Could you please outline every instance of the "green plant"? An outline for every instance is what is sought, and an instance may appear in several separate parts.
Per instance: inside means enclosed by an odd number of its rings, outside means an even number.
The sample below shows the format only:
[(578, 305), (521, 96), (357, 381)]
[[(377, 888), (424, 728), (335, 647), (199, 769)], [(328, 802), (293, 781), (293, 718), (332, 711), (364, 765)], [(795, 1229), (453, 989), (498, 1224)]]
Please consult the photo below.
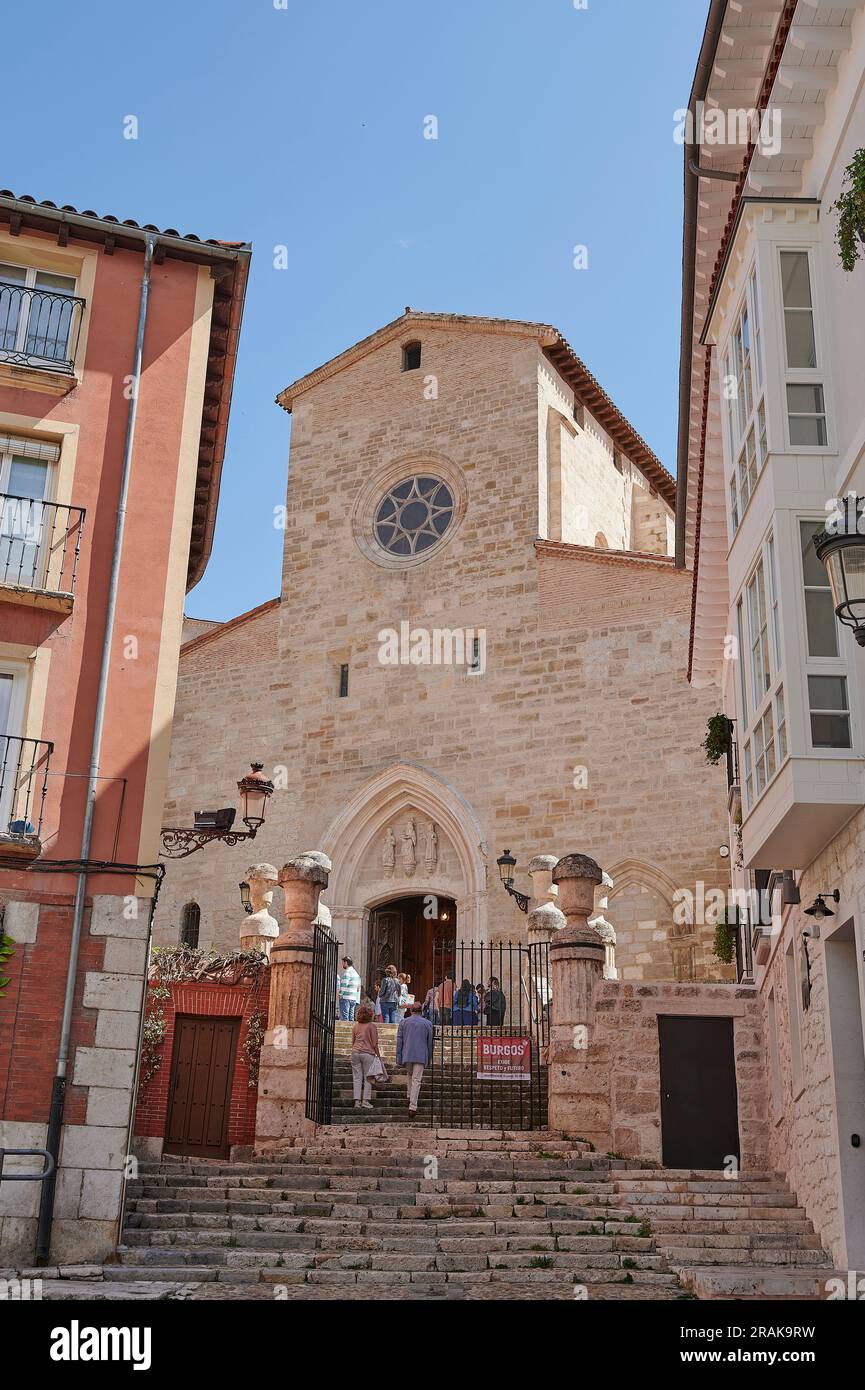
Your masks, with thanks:
[(616, 1160), (621, 1160), (625, 1157), (620, 1152), (616, 1151), (607, 1151), (606, 1156), (611, 1159)]
[(529, 1263), (531, 1268), (548, 1269), (553, 1267), (554, 1261), (550, 1256), (534, 1256)]
[(730, 722), (725, 714), (719, 712), (710, 717), (707, 724), (707, 732), (703, 744), (705, 750), (707, 764), (716, 765), (727, 752), (730, 744)]
[(622, 1284), (633, 1284), (634, 1282), (633, 1276), (629, 1271), (622, 1279), (616, 1280), (612, 1282)]
[(141, 1083), (149, 1083), (160, 1069), (163, 1061), (163, 1047), (166, 1031), (166, 1022), (162, 1008), (153, 1008), (145, 1018), (142, 1035), (141, 1068)]
[(644, 1220), (641, 1225), (637, 1233), (638, 1238), (650, 1238), (652, 1234), (651, 1227), (648, 1221)]
[(637, 1269), (637, 1263), (633, 1258), (627, 1257), (622, 1260), (622, 1268), (627, 1269)]
[(735, 946), (735, 927), (725, 921), (720, 920), (716, 923), (713, 949), (716, 957), (724, 964), (731, 964), (734, 956)]
[(838, 214), (838, 224), (836, 230), (836, 241), (842, 266), (845, 271), (851, 272), (862, 254), (861, 246), (865, 243), (865, 148), (858, 148), (844, 172), (841, 194), (832, 207)]
[(14, 954), (15, 944), (12, 938), (0, 930), (0, 997), (4, 996), (5, 988), (11, 983), (11, 977), (3, 973), (11, 956)]

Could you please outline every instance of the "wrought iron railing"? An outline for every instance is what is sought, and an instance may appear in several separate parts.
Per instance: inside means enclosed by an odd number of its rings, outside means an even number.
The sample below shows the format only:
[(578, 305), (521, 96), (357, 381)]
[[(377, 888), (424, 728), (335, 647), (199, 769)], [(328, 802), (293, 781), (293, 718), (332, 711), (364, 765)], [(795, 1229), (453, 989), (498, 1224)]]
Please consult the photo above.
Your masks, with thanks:
[(329, 1124), (331, 1119), (336, 1005), (338, 940), (329, 929), (317, 922), (313, 928), (313, 956), (311, 980), (309, 1040), (307, 1066), (305, 1115), (318, 1124)]
[(736, 973), (737, 983), (754, 983), (754, 968), (752, 938), (752, 925), (747, 913), (740, 913), (736, 914), (738, 919), (735, 931)]
[(40, 289), (0, 283), (0, 361), (66, 373), (73, 372), (86, 300), (78, 297)]
[(85, 510), (81, 508), (0, 493), (0, 585), (23, 588), (64, 596), (73, 596), (85, 514)]
[(726, 753), (727, 784), (729, 789), (740, 785), (739, 756), (738, 744), (735, 735), (735, 720), (727, 719), (727, 731), (728, 735)]
[(48, 741), (0, 734), (0, 832), (23, 840), (40, 837), (47, 789), (50, 759), (54, 745)]

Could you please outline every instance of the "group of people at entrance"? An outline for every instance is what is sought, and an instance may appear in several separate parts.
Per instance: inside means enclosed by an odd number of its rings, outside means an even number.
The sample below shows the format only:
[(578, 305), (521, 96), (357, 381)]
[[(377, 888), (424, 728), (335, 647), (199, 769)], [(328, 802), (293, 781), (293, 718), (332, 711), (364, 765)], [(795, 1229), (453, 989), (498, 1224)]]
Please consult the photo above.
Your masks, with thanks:
[[(419, 1011), (432, 1025), (457, 1026), (476, 1026), (481, 1022), (491, 1027), (503, 1026), (507, 1009), (507, 1001), (497, 977), (491, 977), (488, 984), (479, 983), (474, 986), (465, 978), (457, 989), (454, 978), (446, 974), (443, 980), (429, 989)], [(396, 965), (389, 965), (378, 982), (372, 999), (363, 993), (360, 974), (354, 969), (352, 958), (343, 957), (337, 989), (340, 1020), (354, 1022), (361, 1004), (371, 1007), (373, 1019), (388, 1023), (398, 1023), (409, 1014), (416, 998), (410, 991), (411, 976), (397, 971)]]
[[(363, 1003), (358, 1007), (352, 1032), (351, 1063), (355, 1108), (372, 1109), (372, 1086), (383, 1084), (388, 1080), (387, 1069), (380, 1055), (378, 1033), (370, 1003)], [(414, 1001), (398, 1026), (396, 1045), (396, 1065), (405, 1068), (409, 1118), (414, 1118), (417, 1112), (420, 1091), (425, 1068), (432, 1062), (433, 1038), (433, 1026), (422, 1014), (422, 1006)]]
[(404, 973), (398, 973), (395, 966), (389, 965), (377, 984), (373, 1000), (363, 993), (360, 974), (354, 969), (352, 958), (344, 957), (342, 961), (342, 971), (338, 978), (337, 991), (340, 1020), (354, 1022), (361, 1004), (372, 1007), (373, 1018), (386, 1023), (396, 1023), (405, 1018), (414, 1000), (414, 995), (410, 992), (411, 976)]
[(465, 978), (457, 989), (452, 978), (446, 975), (443, 981), (428, 991), (422, 1007), (423, 1016), (434, 1024), (440, 1023), (445, 1026), (477, 1026), (482, 1020), (487, 1026), (498, 1027), (504, 1023), (507, 1006), (507, 1002), (498, 978), (493, 976), (486, 987), (481, 982), (474, 986)]

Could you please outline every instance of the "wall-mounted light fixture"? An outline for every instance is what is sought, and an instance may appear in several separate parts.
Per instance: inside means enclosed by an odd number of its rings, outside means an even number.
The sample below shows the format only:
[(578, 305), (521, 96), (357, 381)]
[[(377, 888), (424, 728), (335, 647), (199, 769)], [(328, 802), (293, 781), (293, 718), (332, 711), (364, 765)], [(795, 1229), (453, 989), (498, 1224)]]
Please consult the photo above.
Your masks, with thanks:
[(162, 852), (168, 858), (184, 858), (214, 840), (220, 840), (230, 846), (255, 837), (265, 818), (266, 803), (274, 790), (274, 784), (262, 775), (263, 763), (253, 762), (249, 773), (238, 781), (237, 787), (240, 794), (242, 819), (247, 828), (244, 832), (232, 830), (236, 812), (235, 807), (224, 808), (214, 811), (199, 811), (194, 814), (193, 827), (164, 827), (161, 832)]
[(514, 872), (517, 861), (506, 848), (503, 854), (496, 861), (499, 867), (502, 884), (507, 892), (512, 896), (523, 913), (528, 913), (529, 897), (519, 892), (513, 887), (514, 879)]
[(250, 884), (245, 881), (239, 884), (241, 902), (244, 909), (247, 914), (251, 914), (252, 910)]
[(826, 529), (814, 538), (815, 555), (826, 567), (836, 612), (840, 622), (852, 629), (856, 642), (865, 647), (865, 514), (865, 499), (850, 494), (842, 501), (842, 514), (831, 520)]
[(836, 889), (830, 892), (826, 891), (818, 893), (813, 904), (804, 910), (805, 914), (819, 921), (835, 915), (834, 911), (829, 907), (824, 899), (829, 898), (837, 904), (840, 900), (840, 891)]

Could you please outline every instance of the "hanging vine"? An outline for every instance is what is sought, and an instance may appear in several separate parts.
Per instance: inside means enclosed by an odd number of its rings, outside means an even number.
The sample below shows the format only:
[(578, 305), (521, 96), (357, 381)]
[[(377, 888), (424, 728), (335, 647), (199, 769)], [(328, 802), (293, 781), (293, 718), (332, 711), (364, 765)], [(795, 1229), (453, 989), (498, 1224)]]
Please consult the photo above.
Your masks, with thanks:
[(836, 230), (836, 241), (842, 266), (845, 271), (851, 272), (862, 254), (865, 243), (865, 148), (858, 148), (844, 172), (841, 195), (831, 206), (838, 215), (838, 224)]
[(0, 918), (0, 999), (4, 995), (6, 987), (11, 983), (11, 976), (5, 975), (4, 971), (8, 964), (10, 957), (14, 954), (15, 946), (14, 940), (2, 930), (2, 918)]
[[(153, 948), (148, 974), (147, 1010), (143, 1027), (141, 1065), (141, 1084), (149, 1083), (162, 1068), (167, 1027), (163, 1004), (172, 998), (172, 985), (187, 982), (213, 982), (235, 984), (257, 981), (268, 966), (267, 956), (261, 951), (206, 952), (198, 948), (179, 945)], [(261, 1015), (254, 1013), (250, 1018), (243, 1050), (250, 1068), (250, 1086), (257, 1085), (260, 1052), (264, 1035), (264, 1024)]]
[(265, 1020), (260, 1012), (256, 1011), (249, 1016), (246, 1035), (242, 1047), (242, 1051), (246, 1059), (249, 1072), (248, 1085), (250, 1089), (257, 1088), (259, 1076), (260, 1055), (265, 1033)]

